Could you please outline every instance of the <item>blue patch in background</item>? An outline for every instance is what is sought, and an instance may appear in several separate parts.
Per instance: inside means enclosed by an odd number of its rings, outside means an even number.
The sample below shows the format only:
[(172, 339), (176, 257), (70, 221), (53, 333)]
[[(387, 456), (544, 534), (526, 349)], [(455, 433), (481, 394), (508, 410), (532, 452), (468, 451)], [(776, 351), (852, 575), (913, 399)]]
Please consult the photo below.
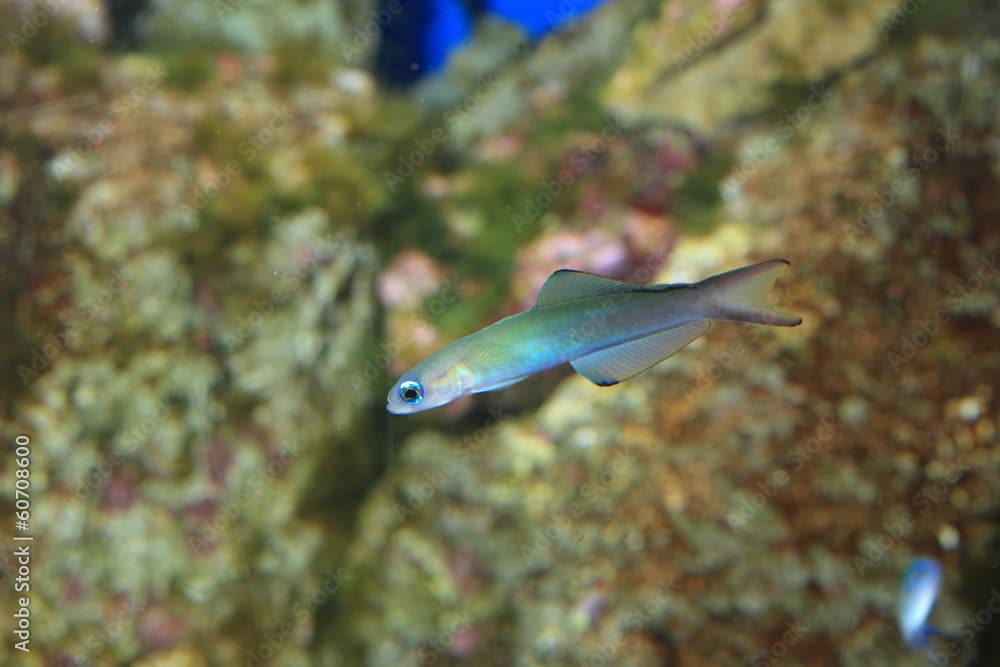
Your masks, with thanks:
[(431, 22), (424, 30), (422, 48), (427, 72), (433, 72), (444, 68), (452, 51), (466, 41), (472, 34), (473, 23), (472, 18), (460, 0), (429, 0), (432, 7), (430, 12)]
[[(392, 17), (383, 28), (374, 68), (381, 81), (391, 85), (408, 86), (427, 74), (443, 70), (452, 52), (471, 38), (475, 20), (480, 14), (488, 13), (518, 25), (533, 40), (537, 40), (568, 22), (584, 16), (608, 0), (379, 0), (379, 9)], [(394, 12), (390, 7), (402, 7)]]
[(581, 17), (603, 4), (606, 0), (537, 0), (533, 2), (526, 0), (488, 0), (488, 10), (495, 15), (518, 25), (533, 39), (538, 39), (566, 23)]

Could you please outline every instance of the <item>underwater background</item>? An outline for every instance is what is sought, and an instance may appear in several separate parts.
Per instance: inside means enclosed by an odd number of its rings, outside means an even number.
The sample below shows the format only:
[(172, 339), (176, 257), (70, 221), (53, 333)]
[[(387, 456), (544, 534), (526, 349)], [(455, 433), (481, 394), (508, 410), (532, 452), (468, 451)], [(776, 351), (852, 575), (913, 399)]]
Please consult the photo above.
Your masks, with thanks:
[[(175, 667), (221, 665), (469, 666), (1000, 665), (1000, 9), (995, 2), (930, 0), (557, 0), (536, 2), (435, 0), (0, 0), (0, 542), (0, 665)], [(384, 396), (400, 373), (450, 341), (530, 306), (548, 274), (566, 266), (638, 283), (687, 282), (775, 256), (792, 262), (774, 290), (775, 304), (805, 319), (789, 330), (724, 322), (670, 360), (616, 387), (599, 388), (564, 366), (512, 387), (411, 417), (387, 414)], [(955, 636), (922, 652), (907, 648), (895, 621), (900, 577), (918, 555), (939, 560), (944, 574), (933, 622)]]

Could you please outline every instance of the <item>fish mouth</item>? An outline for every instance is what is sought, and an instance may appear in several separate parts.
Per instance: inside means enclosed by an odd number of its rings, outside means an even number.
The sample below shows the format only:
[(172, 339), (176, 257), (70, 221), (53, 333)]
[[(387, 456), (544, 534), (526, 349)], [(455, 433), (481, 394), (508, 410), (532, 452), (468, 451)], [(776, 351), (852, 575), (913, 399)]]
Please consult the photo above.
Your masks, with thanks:
[(414, 411), (413, 408), (417, 406), (408, 405), (394, 398), (393, 393), (397, 390), (394, 388), (387, 397), (386, 406), (387, 411), (393, 414), (408, 414)]
[(418, 412), (423, 411), (423, 408), (419, 408), (415, 409), (411, 406), (402, 406), (389, 403), (386, 406), (389, 413), (397, 415), (406, 415)]

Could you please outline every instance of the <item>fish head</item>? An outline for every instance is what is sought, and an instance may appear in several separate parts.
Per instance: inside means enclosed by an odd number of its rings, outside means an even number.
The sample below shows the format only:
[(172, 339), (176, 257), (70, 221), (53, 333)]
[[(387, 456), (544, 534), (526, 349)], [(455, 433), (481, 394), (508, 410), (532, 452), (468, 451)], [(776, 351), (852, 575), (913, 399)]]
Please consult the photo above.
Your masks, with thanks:
[(426, 363), (434, 360), (432, 357), (402, 375), (389, 392), (387, 398), (387, 410), (395, 414), (410, 414), (436, 408), (451, 402), (467, 393), (471, 372), (462, 364), (442, 364)]

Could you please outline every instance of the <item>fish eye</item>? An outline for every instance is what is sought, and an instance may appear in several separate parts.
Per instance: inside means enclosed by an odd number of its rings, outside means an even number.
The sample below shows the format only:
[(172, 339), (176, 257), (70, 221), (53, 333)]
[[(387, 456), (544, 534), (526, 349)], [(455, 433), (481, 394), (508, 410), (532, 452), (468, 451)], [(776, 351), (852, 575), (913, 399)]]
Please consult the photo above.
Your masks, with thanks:
[(399, 395), (402, 401), (408, 404), (413, 405), (420, 403), (423, 399), (424, 393), (423, 387), (419, 382), (413, 381), (405, 381), (399, 385)]

